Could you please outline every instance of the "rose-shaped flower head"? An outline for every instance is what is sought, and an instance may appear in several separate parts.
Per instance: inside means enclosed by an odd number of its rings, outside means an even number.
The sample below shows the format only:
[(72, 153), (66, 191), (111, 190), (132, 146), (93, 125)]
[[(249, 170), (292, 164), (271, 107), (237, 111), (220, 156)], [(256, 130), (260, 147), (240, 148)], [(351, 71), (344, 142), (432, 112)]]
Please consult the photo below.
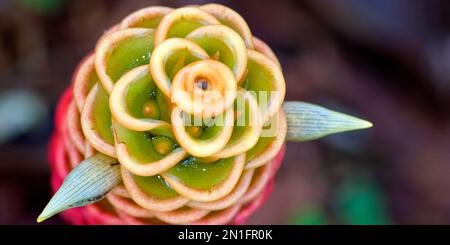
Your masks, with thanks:
[[(53, 139), (51, 156), (55, 190), (61, 185), (62, 179), (67, 178), (56, 195), (72, 192), (79, 196), (100, 190), (97, 195), (62, 208), (51, 202), (41, 216), (45, 218), (73, 206), (81, 206), (97, 201), (84, 207), (78, 215), (68, 215), (72, 210), (66, 211), (66, 217), (75, 223), (144, 224), (217, 224), (242, 223), (263, 201), (270, 190), (273, 177), (281, 161), (288, 128), (284, 110), (285, 83), (280, 64), (271, 49), (261, 40), (253, 36), (247, 24), (241, 16), (230, 8), (215, 3), (201, 6), (191, 6), (175, 9), (164, 7), (149, 7), (134, 12), (110, 29), (99, 39), (94, 51), (83, 60), (74, 74), (72, 88), (63, 99), (57, 118), (58, 129)], [(74, 179), (86, 178), (86, 185), (73, 184)], [(93, 170), (80, 163), (84, 160), (98, 167)], [(73, 167), (79, 170), (66, 176)], [(87, 189), (94, 182), (96, 189)], [(109, 163), (103, 166), (98, 162)]]

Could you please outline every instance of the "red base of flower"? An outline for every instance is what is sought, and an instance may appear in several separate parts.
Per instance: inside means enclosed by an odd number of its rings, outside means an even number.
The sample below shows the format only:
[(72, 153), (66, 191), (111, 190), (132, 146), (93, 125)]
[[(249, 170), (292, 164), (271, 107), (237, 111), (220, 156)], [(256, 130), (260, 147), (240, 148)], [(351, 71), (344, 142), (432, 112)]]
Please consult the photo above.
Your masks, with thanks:
[[(51, 138), (48, 155), (51, 166), (51, 186), (54, 193), (60, 187), (64, 179), (69, 172), (71, 167), (67, 158), (67, 153), (64, 143), (64, 137), (68, 137), (63, 132), (64, 120), (68, 105), (72, 100), (72, 89), (70, 88), (65, 91), (58, 104), (56, 112), (55, 121), (56, 128)], [(92, 204), (87, 206), (70, 209), (61, 213), (62, 217), (69, 223), (77, 225), (100, 224), (127, 224), (124, 218), (119, 217), (113, 213), (104, 209), (100, 205)], [(274, 182), (273, 178), (279, 167), (284, 157), (286, 147), (284, 145), (272, 164), (273, 170), (273, 175), (262, 193), (254, 200), (242, 208), (233, 220), (232, 224), (245, 224), (249, 216), (253, 214), (258, 208), (265, 203), (270, 195), (273, 188)]]

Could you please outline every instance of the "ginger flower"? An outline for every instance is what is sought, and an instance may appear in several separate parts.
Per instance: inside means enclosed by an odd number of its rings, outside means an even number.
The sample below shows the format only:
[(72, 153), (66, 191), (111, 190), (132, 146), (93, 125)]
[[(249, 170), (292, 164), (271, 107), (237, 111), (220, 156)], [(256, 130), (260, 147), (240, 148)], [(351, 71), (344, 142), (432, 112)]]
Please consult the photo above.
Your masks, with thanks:
[[(332, 133), (370, 127), (368, 122), (303, 102), (288, 102), (283, 105), (286, 87), (280, 63), (268, 44), (253, 36), (245, 20), (232, 9), (218, 4), (199, 5), (174, 9), (166, 7), (148, 7), (130, 14), (100, 37), (93, 52), (84, 58), (74, 74), (72, 86), (61, 100), (57, 115), (57, 128), (52, 141), (50, 154), (54, 190), (59, 189), (37, 221), (41, 221), (60, 212), (72, 223), (87, 224), (220, 224), (243, 223), (250, 214), (264, 202), (270, 192), (274, 176), (283, 158), (286, 139), (298, 141), (314, 139)], [(66, 210), (78, 206), (85, 206), (77, 210)]]

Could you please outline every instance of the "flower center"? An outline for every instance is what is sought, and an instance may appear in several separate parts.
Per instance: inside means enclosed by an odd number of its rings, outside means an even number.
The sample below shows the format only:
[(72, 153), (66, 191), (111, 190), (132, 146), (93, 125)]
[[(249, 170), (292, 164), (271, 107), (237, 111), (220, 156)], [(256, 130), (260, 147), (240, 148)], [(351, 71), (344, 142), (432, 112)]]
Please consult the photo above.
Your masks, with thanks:
[(195, 85), (199, 88), (203, 90), (207, 90), (208, 88), (208, 82), (204, 79), (201, 78), (199, 79), (195, 82)]
[(203, 118), (221, 114), (232, 105), (236, 97), (237, 83), (233, 73), (226, 65), (214, 60), (200, 60), (192, 63), (184, 67), (177, 73), (172, 82), (171, 95), (172, 102), (186, 112)]
[(152, 138), (154, 148), (156, 151), (156, 152), (162, 155), (166, 155), (172, 151), (175, 147), (175, 146), (174, 142), (170, 139), (166, 137), (162, 136), (156, 136)]
[(145, 102), (142, 107), (142, 113), (144, 117), (154, 119), (158, 119), (160, 115), (159, 107), (155, 100), (149, 100)]
[(197, 138), (198, 137), (202, 134), (203, 130), (202, 127), (196, 126), (187, 126), (186, 129), (189, 134), (193, 137)]

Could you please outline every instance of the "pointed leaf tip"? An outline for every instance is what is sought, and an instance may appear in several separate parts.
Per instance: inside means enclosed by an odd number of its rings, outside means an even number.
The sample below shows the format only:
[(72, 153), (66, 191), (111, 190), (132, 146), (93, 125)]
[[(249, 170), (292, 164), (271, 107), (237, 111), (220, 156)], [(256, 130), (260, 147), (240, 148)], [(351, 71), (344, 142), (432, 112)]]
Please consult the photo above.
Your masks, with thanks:
[(283, 107), (285, 112), (288, 126), (287, 140), (292, 141), (305, 141), (317, 139), (331, 134), (354, 130), (369, 128), (374, 125), (368, 121), (348, 115), (324, 108), (320, 106), (304, 102), (294, 101), (289, 101), (284, 103)]
[(38, 222), (36, 223), (40, 223), (46, 220), (46, 218), (39, 216), (36, 221)]
[(119, 166), (116, 159), (97, 153), (97, 154), (83, 161), (72, 170), (67, 176), (61, 186), (51, 199), (37, 219), (38, 224), (56, 214), (68, 209), (76, 207), (83, 206), (96, 202), (103, 198), (109, 191), (121, 182)]

